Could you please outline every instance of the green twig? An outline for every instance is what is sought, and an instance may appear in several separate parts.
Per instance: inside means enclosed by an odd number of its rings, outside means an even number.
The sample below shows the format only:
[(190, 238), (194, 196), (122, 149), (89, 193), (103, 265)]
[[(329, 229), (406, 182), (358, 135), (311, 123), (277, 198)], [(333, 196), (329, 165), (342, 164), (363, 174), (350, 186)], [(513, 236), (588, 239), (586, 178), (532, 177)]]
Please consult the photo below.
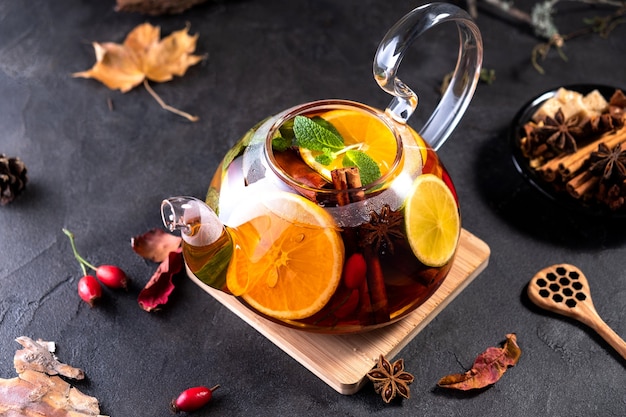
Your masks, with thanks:
[(84, 276), (88, 274), (87, 273), (85, 266), (89, 267), (95, 271), (97, 268), (82, 257), (78, 252), (75, 245), (74, 237), (73, 233), (63, 227), (63, 232), (69, 237), (71, 245), (75, 257), (79, 262)]

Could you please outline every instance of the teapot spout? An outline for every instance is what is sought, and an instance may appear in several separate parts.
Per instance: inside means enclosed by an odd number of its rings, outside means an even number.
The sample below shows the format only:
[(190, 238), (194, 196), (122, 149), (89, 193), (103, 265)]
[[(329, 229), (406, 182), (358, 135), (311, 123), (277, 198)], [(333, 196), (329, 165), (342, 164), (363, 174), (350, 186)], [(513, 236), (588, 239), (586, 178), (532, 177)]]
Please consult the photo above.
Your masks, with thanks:
[(211, 208), (202, 201), (194, 197), (176, 196), (163, 200), (161, 204), (161, 215), (164, 226), (171, 232), (179, 230), (184, 241), (193, 246), (203, 246), (212, 244), (220, 237), (224, 230), (224, 226)]
[(233, 252), (233, 244), (232, 239), (226, 228), (212, 209), (202, 201), (193, 197), (178, 196), (163, 200), (161, 204), (161, 214), (163, 223), (167, 229), (173, 232), (179, 229), (182, 239), (182, 251), (186, 266), (200, 281), (214, 288), (227, 292), (226, 281), (226, 274)]

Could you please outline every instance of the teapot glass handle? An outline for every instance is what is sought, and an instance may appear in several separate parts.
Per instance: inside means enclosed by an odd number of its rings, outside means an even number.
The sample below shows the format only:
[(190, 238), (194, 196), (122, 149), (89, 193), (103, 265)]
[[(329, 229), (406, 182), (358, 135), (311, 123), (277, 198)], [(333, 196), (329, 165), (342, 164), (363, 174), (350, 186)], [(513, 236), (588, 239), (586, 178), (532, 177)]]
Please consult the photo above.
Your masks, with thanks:
[(436, 150), (442, 145), (454, 129), (463, 115), (473, 95), (479, 78), (483, 54), (482, 38), (479, 29), (467, 12), (455, 5), (446, 3), (430, 3), (417, 8), (406, 15), (389, 30), (381, 42), (375, 55), (373, 69), (375, 79), (383, 90), (394, 96), (385, 112), (395, 120), (404, 124), (413, 113), (418, 103), (418, 96), (397, 77), (397, 71), (405, 52), (415, 39), (432, 27), (445, 22), (455, 22), (460, 36), (460, 46), (456, 67), (447, 88), (433, 113), (419, 132), (422, 137)]

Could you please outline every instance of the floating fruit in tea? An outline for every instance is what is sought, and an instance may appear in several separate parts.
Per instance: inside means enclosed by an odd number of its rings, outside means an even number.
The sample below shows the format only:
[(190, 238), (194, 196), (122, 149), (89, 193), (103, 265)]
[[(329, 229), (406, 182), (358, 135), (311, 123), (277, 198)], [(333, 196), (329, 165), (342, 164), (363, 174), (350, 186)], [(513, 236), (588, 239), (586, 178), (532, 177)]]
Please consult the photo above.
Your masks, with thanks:
[[(385, 175), (393, 164), (397, 153), (397, 141), (391, 130), (384, 122), (365, 113), (348, 110), (332, 110), (321, 114), (317, 116), (330, 125), (330, 129), (335, 131), (342, 139), (341, 145), (334, 149), (330, 158), (324, 158), (324, 150), (318, 150), (300, 146), (299, 151), (302, 158), (308, 165), (323, 176), (326, 180), (331, 181), (331, 171), (346, 166), (359, 166), (362, 162), (358, 160), (364, 154), (368, 157), (367, 162), (372, 161), (376, 166), (378, 176)], [(362, 178), (364, 185), (372, 181)]]
[(227, 274), (227, 287), (234, 295), (238, 295), (259, 312), (280, 319), (302, 319), (315, 314), (325, 306), (335, 292), (341, 279), (344, 257), (344, 249), (340, 234), (331, 215), (322, 208), (304, 197), (286, 192), (275, 192), (264, 196), (258, 201), (241, 208), (230, 217), (234, 225), (229, 229), (233, 237), (235, 248)]
[(455, 252), (461, 228), (460, 217), (455, 197), (443, 180), (432, 174), (424, 174), (417, 177), (414, 182), (406, 204), (405, 213), (405, 221), (408, 241), (416, 257), (426, 265), (435, 267), (444, 265), (451, 259)]

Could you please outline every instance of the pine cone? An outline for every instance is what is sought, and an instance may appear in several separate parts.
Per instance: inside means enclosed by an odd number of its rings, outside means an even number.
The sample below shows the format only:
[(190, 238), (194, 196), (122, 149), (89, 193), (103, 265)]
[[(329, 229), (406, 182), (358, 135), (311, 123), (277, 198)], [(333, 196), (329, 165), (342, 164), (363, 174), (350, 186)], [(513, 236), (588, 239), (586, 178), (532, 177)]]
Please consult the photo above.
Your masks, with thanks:
[(25, 188), (27, 181), (27, 169), (24, 163), (17, 157), (8, 157), (0, 153), (0, 205), (5, 205), (13, 201)]

